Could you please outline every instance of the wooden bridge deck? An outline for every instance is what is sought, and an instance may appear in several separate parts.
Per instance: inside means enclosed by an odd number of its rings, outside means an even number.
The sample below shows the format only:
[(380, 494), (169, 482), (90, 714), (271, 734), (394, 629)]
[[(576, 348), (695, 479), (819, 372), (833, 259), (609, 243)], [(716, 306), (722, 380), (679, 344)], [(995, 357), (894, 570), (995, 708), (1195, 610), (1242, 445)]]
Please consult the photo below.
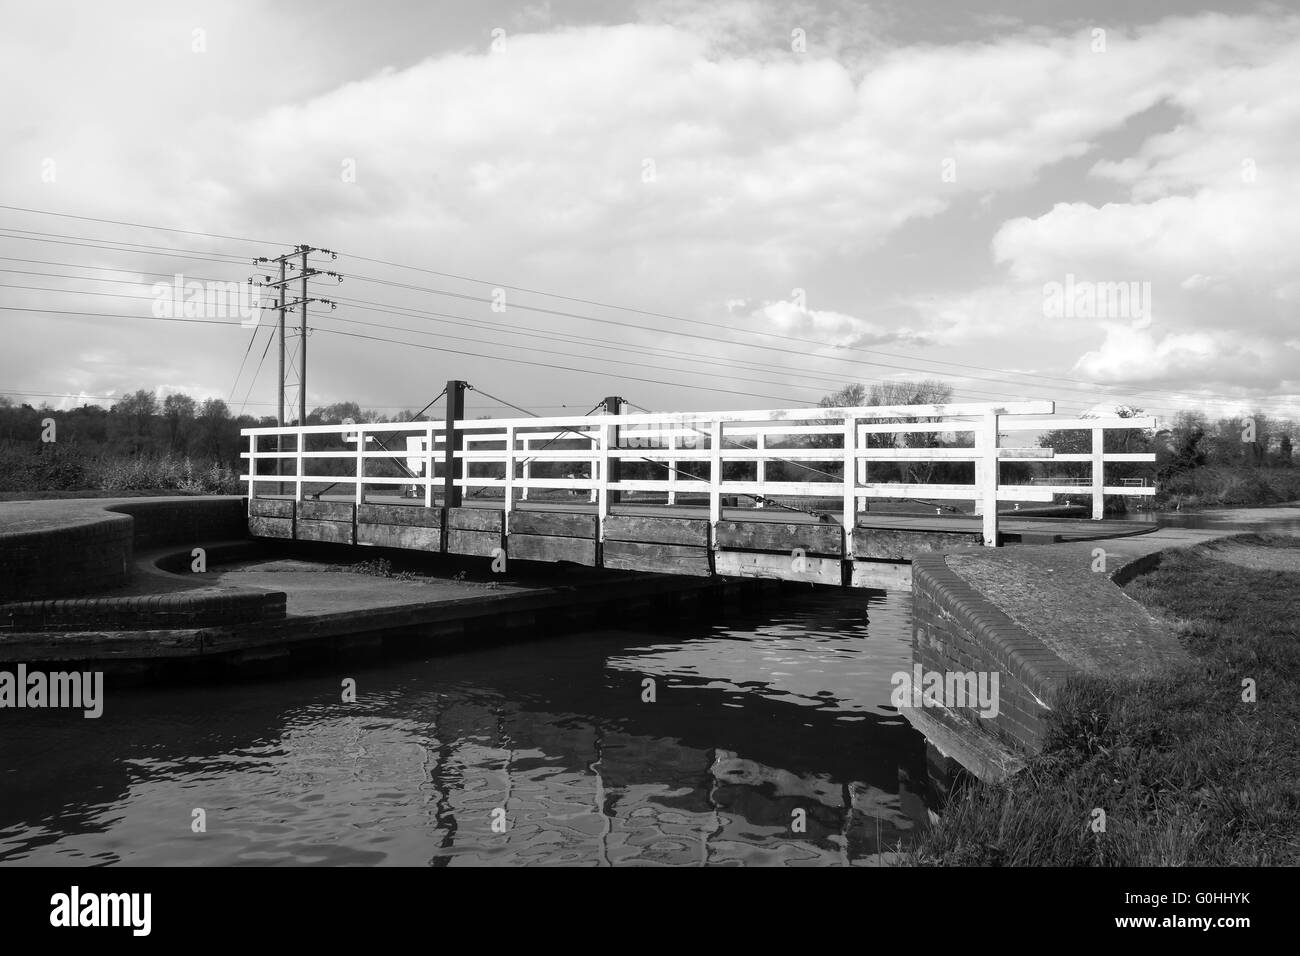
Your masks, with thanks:
[[(508, 561), (568, 562), (584, 566), (674, 574), (762, 577), (840, 585), (887, 588), (910, 585), (910, 562), (915, 553), (981, 545), (982, 518), (970, 515), (937, 515), (858, 512), (848, 533), (835, 513), (816, 514), (783, 508), (723, 507), (715, 528), (706, 505), (612, 502), (601, 531), (596, 505), (586, 501), (541, 500), (513, 502), (507, 521), (501, 498), (467, 499), (457, 508), (431, 507), (406, 497), (372, 495), (359, 507), (350, 496), (327, 495), (297, 502), (290, 496), (260, 496), (249, 501), (249, 528), (254, 536), (427, 551)], [(1008, 516), (998, 519), (1001, 544), (1038, 544), (1124, 537), (1150, 530), (1130, 522)]]

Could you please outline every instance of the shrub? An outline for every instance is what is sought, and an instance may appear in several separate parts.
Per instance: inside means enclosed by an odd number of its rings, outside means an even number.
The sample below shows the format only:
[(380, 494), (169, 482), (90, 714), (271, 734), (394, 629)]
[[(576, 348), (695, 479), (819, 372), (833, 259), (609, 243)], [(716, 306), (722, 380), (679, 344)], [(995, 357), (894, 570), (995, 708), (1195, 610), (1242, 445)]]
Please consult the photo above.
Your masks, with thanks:
[(173, 490), (186, 494), (240, 494), (244, 486), (235, 471), (219, 463), (197, 464), (188, 457), (169, 455), (105, 459), (100, 463), (97, 486), (105, 491)]
[(0, 448), (0, 491), (67, 491), (84, 489), (90, 486), (93, 465), (76, 446), (50, 443), (31, 446), (12, 446)]

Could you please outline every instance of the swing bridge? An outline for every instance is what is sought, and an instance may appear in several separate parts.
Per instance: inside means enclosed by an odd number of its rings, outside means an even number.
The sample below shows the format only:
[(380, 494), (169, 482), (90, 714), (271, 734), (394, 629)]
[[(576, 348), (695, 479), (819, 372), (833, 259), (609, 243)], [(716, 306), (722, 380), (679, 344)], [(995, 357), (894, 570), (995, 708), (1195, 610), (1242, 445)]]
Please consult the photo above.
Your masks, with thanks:
[[(245, 428), (249, 532), (254, 537), (413, 550), (505, 561), (554, 562), (651, 573), (761, 577), (858, 587), (907, 588), (913, 554), (950, 548), (1097, 539), (1135, 533), (1134, 524), (1103, 520), (1106, 496), (1153, 496), (1155, 488), (1126, 479), (1106, 480), (1106, 465), (1155, 461), (1154, 454), (1105, 452), (1107, 431), (1156, 428), (1153, 417), (1058, 417), (1052, 401), (634, 413), (615, 395), (585, 416), (467, 419), (464, 414), (465, 382), (449, 382), (444, 420)], [(1086, 465), (1089, 477), (1053, 483), (1033, 479), (1001, 480), (1009, 464)], [(1032, 443), (1036, 435), (1060, 429), (1091, 433), (1090, 451), (1065, 455)], [(1080, 510), (1055, 503), (1063, 495), (1089, 497), (1092, 516), (1069, 517)]]

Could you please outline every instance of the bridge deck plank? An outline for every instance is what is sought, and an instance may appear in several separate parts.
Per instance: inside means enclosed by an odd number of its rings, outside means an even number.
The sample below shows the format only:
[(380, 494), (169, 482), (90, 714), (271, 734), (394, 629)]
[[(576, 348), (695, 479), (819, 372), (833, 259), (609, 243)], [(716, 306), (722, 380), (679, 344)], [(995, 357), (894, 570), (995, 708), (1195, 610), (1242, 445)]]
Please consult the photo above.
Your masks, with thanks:
[[(1068, 541), (1130, 536), (1150, 530), (1150, 526), (1128, 521), (1014, 516), (1005, 514), (999, 517), (999, 528), (1006, 543), (1045, 543), (1052, 540)], [(982, 527), (979, 516), (943, 514), (937, 515), (859, 512), (854, 525), (861, 531), (879, 530), (929, 532), (978, 533)], [(819, 515), (782, 508), (729, 507), (722, 509), (722, 518), (727, 521), (768, 522), (787, 524), (824, 524)], [(708, 518), (708, 505), (635, 503), (611, 504), (610, 513), (617, 516), (697, 519)], [(596, 506), (588, 501), (543, 500), (514, 502), (511, 510), (516, 512), (596, 515)], [(422, 501), (397, 496), (367, 495), (367, 503), (422, 508)], [(465, 499), (462, 510), (477, 509), (501, 511), (503, 503), (498, 499)], [(351, 501), (347, 496), (324, 495), (324, 501)], [(288, 496), (258, 496), (273, 500), (292, 498)]]

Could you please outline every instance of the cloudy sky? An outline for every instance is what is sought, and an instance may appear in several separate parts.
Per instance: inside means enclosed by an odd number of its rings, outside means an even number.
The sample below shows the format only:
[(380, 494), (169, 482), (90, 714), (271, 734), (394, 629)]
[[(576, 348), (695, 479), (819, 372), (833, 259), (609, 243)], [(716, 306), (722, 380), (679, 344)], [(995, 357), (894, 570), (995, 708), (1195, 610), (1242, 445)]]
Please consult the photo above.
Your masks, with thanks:
[(338, 302), (310, 307), (308, 407), (349, 399), (384, 409), (423, 407), (451, 377), (474, 383), (476, 414), (502, 413), (495, 397), (542, 413), (581, 412), (613, 393), (651, 410), (803, 406), (845, 382), (938, 377), (963, 401), (1052, 398), (1061, 412), (1129, 402), (1165, 418), (1184, 407), (1300, 414), (1300, 12), (1280, 5), (1232, 2), (856, 2), (341, 2), (137, 2), (0, 3), (0, 205), (0, 393), (61, 407), (145, 388), (221, 397), (255, 415), (274, 412), (276, 367), (268, 311), (251, 328), (231, 309), (160, 319), (156, 282), (243, 282), (300, 242), (338, 252), (312, 261), (345, 277), (312, 282), (312, 293)]

